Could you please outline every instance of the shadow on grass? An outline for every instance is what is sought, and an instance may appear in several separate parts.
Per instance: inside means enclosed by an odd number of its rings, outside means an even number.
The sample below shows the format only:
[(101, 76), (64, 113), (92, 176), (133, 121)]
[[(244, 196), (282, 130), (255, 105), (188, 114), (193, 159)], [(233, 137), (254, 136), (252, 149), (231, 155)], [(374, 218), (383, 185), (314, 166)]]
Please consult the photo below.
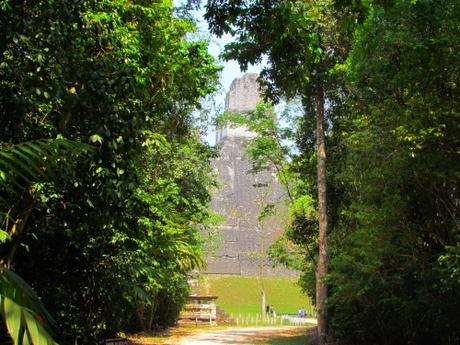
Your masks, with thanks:
[(264, 343), (264, 345), (303, 345), (307, 344), (308, 336), (306, 335), (296, 335), (298, 336), (286, 337), (275, 337)]
[(255, 334), (251, 336), (250, 344), (269, 345), (303, 345), (307, 344), (311, 336), (314, 332), (314, 328), (305, 328), (288, 328), (285, 330), (279, 331), (281, 330), (264, 333)]

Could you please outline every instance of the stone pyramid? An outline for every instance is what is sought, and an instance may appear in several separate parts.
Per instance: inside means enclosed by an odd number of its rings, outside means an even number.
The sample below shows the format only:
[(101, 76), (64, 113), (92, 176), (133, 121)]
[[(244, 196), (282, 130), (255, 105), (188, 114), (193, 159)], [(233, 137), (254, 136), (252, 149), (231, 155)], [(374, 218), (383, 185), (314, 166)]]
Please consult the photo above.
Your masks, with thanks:
[[(283, 231), (283, 226), (279, 216), (272, 216), (262, 223), (257, 220), (264, 203), (273, 203), (282, 208), (283, 192), (274, 173), (268, 171), (254, 175), (249, 172), (251, 165), (245, 154), (244, 143), (254, 138), (255, 134), (242, 127), (233, 128), (227, 127), (217, 129), (217, 143), (220, 149), (220, 156), (212, 162), (217, 173), (221, 187), (214, 196), (211, 204), (214, 211), (224, 217), (225, 221), (219, 225), (217, 240), (217, 251), (208, 255), (208, 265), (206, 273), (215, 274), (258, 275), (259, 269), (263, 269), (263, 275), (280, 276), (293, 275), (293, 272), (283, 268), (273, 268), (266, 254), (268, 247)], [(260, 99), (260, 87), (258, 83), (256, 74), (245, 74), (244, 76), (233, 81), (226, 98), (226, 111), (243, 113), (254, 109)], [(256, 183), (267, 183), (268, 187), (256, 187)]]

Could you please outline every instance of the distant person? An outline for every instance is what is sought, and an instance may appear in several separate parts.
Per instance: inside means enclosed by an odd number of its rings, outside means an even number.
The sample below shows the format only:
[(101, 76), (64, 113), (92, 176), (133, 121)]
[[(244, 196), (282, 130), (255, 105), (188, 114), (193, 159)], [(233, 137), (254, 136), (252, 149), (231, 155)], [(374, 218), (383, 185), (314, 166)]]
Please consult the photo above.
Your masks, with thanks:
[(306, 312), (304, 307), (302, 307), (300, 311), (301, 316), (299, 317), (305, 318), (306, 314)]
[(302, 309), (304, 308), (300, 308), (298, 311), (298, 317), (302, 317)]
[(267, 305), (265, 309), (267, 315), (268, 313), (269, 315), (271, 307), (268, 305)]

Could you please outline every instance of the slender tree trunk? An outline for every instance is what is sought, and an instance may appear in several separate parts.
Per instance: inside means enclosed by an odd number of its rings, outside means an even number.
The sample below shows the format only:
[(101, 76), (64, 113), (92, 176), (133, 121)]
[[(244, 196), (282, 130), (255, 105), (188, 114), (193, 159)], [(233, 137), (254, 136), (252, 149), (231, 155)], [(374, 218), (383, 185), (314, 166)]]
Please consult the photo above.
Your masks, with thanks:
[(319, 256), (316, 274), (316, 301), (318, 312), (318, 329), (319, 345), (326, 344), (327, 320), (325, 305), (327, 296), (327, 286), (322, 282), (322, 278), (328, 273), (328, 251), (327, 230), (328, 226), (327, 221), (326, 171), (326, 149), (324, 129), (325, 118), (324, 109), (324, 91), (321, 82), (319, 82), (316, 89), (316, 129), (317, 151), (317, 174), (318, 196), (319, 237)]
[(261, 287), (261, 312), (262, 320), (265, 321), (266, 319), (266, 292), (264, 287)]
[(258, 226), (259, 230), (259, 251), (258, 255), (259, 263), (259, 276), (258, 274), (259, 281), (259, 286), (261, 293), (261, 312), (262, 320), (266, 320), (266, 292), (264, 284), (264, 250), (263, 231), (263, 227), (261, 223), (260, 222)]
[(148, 331), (152, 331), (153, 327), (154, 316), (155, 314), (156, 304), (154, 303), (153, 302), (150, 308), (150, 312), (148, 324)]
[(143, 331), (145, 332), (146, 331), (145, 322), (145, 308), (144, 304), (140, 304), (137, 309), (137, 313), (142, 330)]

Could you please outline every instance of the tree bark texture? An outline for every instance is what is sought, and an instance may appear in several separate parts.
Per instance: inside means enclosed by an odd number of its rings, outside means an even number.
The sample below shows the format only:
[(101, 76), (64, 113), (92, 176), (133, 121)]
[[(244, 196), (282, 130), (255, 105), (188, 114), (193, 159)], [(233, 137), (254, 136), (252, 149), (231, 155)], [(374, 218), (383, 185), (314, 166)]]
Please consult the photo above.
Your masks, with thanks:
[(325, 120), (324, 105), (324, 92), (322, 84), (318, 83), (316, 90), (316, 129), (317, 151), (317, 176), (318, 198), (319, 237), (319, 255), (316, 273), (316, 301), (318, 313), (318, 329), (319, 345), (325, 344), (326, 340), (327, 326), (326, 305), (327, 293), (328, 293), (326, 284), (322, 282), (322, 278), (328, 273), (328, 251), (327, 230), (328, 226), (327, 215), (326, 158), (326, 149), (324, 129)]

